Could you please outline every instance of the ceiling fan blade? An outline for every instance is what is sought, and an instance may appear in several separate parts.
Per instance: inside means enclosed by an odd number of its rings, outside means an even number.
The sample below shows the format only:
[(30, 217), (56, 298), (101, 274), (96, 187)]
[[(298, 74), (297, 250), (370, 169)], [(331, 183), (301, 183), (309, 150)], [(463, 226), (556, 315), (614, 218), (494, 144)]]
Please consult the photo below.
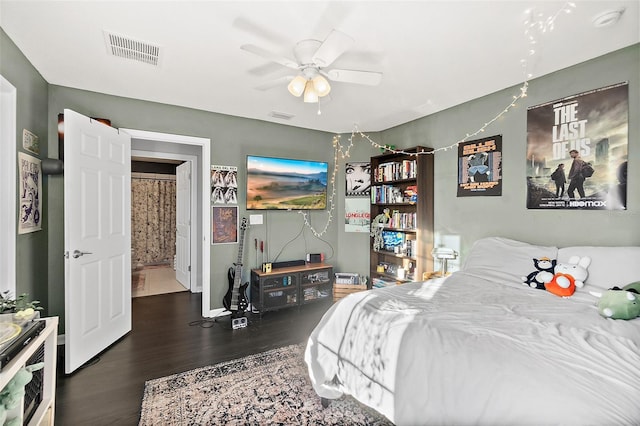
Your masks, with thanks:
[(294, 61), (282, 56), (277, 55), (274, 53), (260, 47), (250, 44), (245, 44), (240, 47), (241, 49), (259, 56), (266, 59), (274, 62), (289, 68), (298, 69), (298, 64)]
[(334, 69), (323, 72), (329, 79), (333, 81), (375, 86), (380, 84), (382, 77), (382, 73), (376, 72), (351, 70)]
[(290, 75), (292, 76), (284, 76), (264, 83), (255, 87), (256, 90), (265, 91), (279, 86), (286, 87), (286, 86), (295, 76)]
[(355, 40), (346, 34), (340, 31), (334, 29), (324, 41), (312, 57), (313, 62), (320, 67), (324, 67), (328, 66), (336, 60), (341, 55), (352, 46)]

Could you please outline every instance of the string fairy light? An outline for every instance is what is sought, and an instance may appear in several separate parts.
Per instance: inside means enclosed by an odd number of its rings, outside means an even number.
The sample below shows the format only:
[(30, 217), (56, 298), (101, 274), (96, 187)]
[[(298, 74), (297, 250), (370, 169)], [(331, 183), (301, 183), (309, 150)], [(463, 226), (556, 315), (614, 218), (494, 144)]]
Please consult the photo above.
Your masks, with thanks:
[[(322, 231), (318, 231), (310, 224), (308, 212), (300, 210), (297, 212), (303, 216), (305, 225), (311, 230), (316, 237), (320, 237), (326, 233), (333, 219), (335, 208), (334, 198), (336, 194), (335, 183), (338, 172), (339, 160), (348, 158), (356, 135), (365, 140), (372, 146), (387, 152), (412, 156), (425, 155), (429, 154), (434, 155), (438, 152), (444, 152), (455, 149), (462, 143), (484, 132), (488, 127), (508, 113), (515, 107), (520, 100), (526, 97), (530, 79), (534, 76), (530, 71), (531, 61), (524, 58), (520, 60), (523, 71), (524, 77), (523, 83), (517, 94), (512, 96), (512, 100), (498, 113), (476, 130), (465, 134), (465, 136), (450, 145), (423, 152), (408, 152), (375, 142), (370, 137), (359, 130), (356, 123), (353, 128), (346, 147), (340, 143), (341, 135), (334, 135), (332, 142), (334, 153), (334, 166), (329, 183), (331, 188), (331, 193), (327, 199), (327, 221)], [(538, 35), (553, 31), (557, 18), (564, 13), (569, 14), (577, 5), (573, 2), (565, 2), (555, 13), (545, 18), (542, 13), (535, 13), (533, 9), (529, 9), (524, 12), (528, 16), (524, 23), (525, 28), (524, 32), (528, 45), (527, 57), (532, 58), (537, 54), (536, 47), (538, 40)]]
[[(434, 155), (438, 152), (445, 152), (453, 149), (457, 149), (460, 144), (484, 132), (492, 124), (501, 118), (517, 105), (518, 101), (526, 97), (530, 79), (534, 76), (529, 70), (531, 61), (524, 58), (520, 60), (524, 76), (523, 83), (517, 94), (512, 96), (512, 100), (502, 110), (476, 130), (465, 134), (465, 136), (453, 143), (447, 146), (436, 148), (430, 151), (411, 153), (398, 149), (393, 149), (386, 145), (382, 145), (375, 142), (366, 135), (357, 129), (357, 125), (354, 125), (354, 132), (358, 133), (361, 137), (369, 142), (373, 147), (382, 149), (388, 152), (402, 154), (410, 156), (427, 155)], [(573, 2), (565, 2), (554, 14), (546, 18), (542, 13), (534, 13), (534, 9), (529, 9), (525, 11), (527, 18), (524, 22), (525, 29), (524, 34), (527, 40), (528, 46), (527, 54), (530, 58), (537, 54), (535, 47), (538, 42), (538, 34), (542, 34), (553, 31), (557, 19), (563, 13), (569, 14), (577, 5)]]

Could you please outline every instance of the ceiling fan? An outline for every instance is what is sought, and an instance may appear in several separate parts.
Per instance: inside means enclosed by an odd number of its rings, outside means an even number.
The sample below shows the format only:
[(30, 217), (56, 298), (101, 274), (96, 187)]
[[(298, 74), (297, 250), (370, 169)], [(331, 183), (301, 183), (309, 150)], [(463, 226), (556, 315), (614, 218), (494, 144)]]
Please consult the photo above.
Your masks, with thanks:
[(241, 45), (241, 49), (259, 56), (281, 65), (298, 71), (297, 75), (286, 76), (258, 87), (263, 90), (288, 82), (288, 89), (291, 94), (297, 97), (303, 96), (304, 103), (318, 103), (319, 99), (329, 94), (331, 87), (327, 79), (331, 81), (375, 86), (381, 82), (382, 73), (378, 72), (341, 69), (325, 69), (353, 45), (354, 39), (342, 32), (334, 29), (323, 42), (313, 39), (303, 40), (297, 43), (293, 50), (295, 61), (278, 55), (255, 45), (249, 44)]

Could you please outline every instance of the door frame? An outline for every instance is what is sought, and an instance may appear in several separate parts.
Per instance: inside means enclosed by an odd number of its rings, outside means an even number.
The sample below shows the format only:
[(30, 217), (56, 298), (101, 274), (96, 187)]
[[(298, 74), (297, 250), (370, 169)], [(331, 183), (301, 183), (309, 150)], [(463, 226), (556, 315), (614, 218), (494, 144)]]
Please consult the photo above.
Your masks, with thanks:
[[(198, 169), (198, 160), (196, 156), (191, 155), (171, 153), (156, 151), (140, 150), (131, 148), (131, 157), (141, 157), (159, 159), (179, 160), (191, 163), (192, 175), (194, 170)], [(190, 226), (190, 260), (191, 270), (189, 276), (190, 292), (202, 292), (202, 287), (198, 285), (197, 276), (198, 267), (200, 263), (200, 259), (195, 255), (198, 252), (197, 247), (198, 239), (196, 227)], [(192, 224), (197, 223), (197, 211), (198, 197), (197, 188), (192, 178), (190, 192), (191, 201), (190, 212), (190, 220)]]
[(0, 109), (2, 113), (0, 119), (0, 197), (4, 206), (0, 209), (0, 243), (2, 256), (0, 256), (0, 291), (7, 291), (16, 296), (16, 260), (17, 242), (16, 233), (17, 214), (16, 203), (17, 195), (16, 191), (17, 161), (16, 129), (17, 113), (17, 89), (0, 74)]
[[(176, 220), (175, 239), (176, 255), (174, 268), (177, 281), (183, 285), (188, 281), (188, 289), (191, 290), (193, 282), (193, 273), (196, 268), (192, 268), (195, 233), (192, 224), (196, 224), (197, 219), (194, 214), (194, 211), (197, 207), (197, 192), (196, 185), (191, 183), (194, 165), (194, 161), (185, 161), (176, 166), (176, 183), (175, 188), (176, 192), (175, 215)], [(184, 250), (188, 250), (188, 267), (186, 271), (184, 269), (185, 264), (184, 259)], [(185, 236), (183, 227), (188, 220), (188, 231)], [(188, 238), (188, 244), (184, 244), (183, 238)], [(188, 208), (188, 215), (184, 215), (185, 208)], [(188, 186), (183, 184), (188, 182)], [(188, 172), (188, 176), (184, 175)]]
[[(196, 196), (192, 198), (192, 206), (200, 203), (201, 225), (202, 235), (193, 234), (195, 227), (192, 227), (192, 237), (191, 247), (195, 248), (199, 240), (201, 244), (201, 255), (199, 260), (196, 255), (197, 264), (192, 263), (192, 273), (195, 268), (197, 278), (192, 281), (191, 288), (201, 281), (202, 297), (202, 317), (210, 317), (215, 316), (211, 309), (210, 296), (211, 292), (210, 283), (210, 232), (211, 228), (210, 219), (210, 204), (209, 200), (210, 184), (210, 150), (211, 140), (206, 138), (156, 132), (134, 129), (121, 128), (120, 130), (129, 134), (133, 140), (142, 140), (152, 142), (160, 142), (172, 144), (194, 146), (200, 150), (200, 160), (196, 167), (192, 167), (192, 173), (201, 178), (201, 190), (196, 192)], [(180, 154), (161, 153), (156, 151), (144, 151), (146, 156), (154, 154), (159, 158), (167, 158), (160, 155), (186, 155)], [(194, 261), (194, 254), (198, 250), (192, 250), (191, 257)], [(133, 155), (143, 151), (139, 150), (131, 151)], [(197, 207), (192, 210), (192, 218), (197, 210)], [(192, 178), (192, 185), (195, 180)]]

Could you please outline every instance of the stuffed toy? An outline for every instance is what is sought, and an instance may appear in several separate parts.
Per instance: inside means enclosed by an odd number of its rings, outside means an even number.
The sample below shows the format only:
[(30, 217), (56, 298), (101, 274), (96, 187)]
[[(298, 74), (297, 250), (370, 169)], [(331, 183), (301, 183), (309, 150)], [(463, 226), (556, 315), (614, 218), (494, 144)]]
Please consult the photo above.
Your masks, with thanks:
[(640, 316), (640, 281), (638, 281), (627, 285), (622, 288), (614, 287), (608, 290), (604, 294), (591, 292), (591, 294), (601, 298), (598, 303), (598, 310), (601, 315), (607, 318), (629, 320)]
[(574, 294), (577, 288), (582, 288), (588, 275), (587, 269), (591, 262), (590, 257), (584, 257), (572, 256), (567, 263), (560, 263), (556, 264), (554, 276), (552, 280), (545, 284), (545, 289), (553, 294), (562, 297), (568, 297)]
[(1, 424), (5, 426), (17, 426), (22, 424), (22, 420), (19, 417), (7, 419), (7, 412), (17, 407), (23, 400), (25, 393), (25, 385), (29, 383), (33, 377), (33, 372), (42, 369), (45, 364), (41, 362), (21, 368), (0, 392), (0, 419), (4, 418)]
[(552, 260), (546, 257), (543, 257), (539, 259), (533, 259), (534, 266), (536, 270), (530, 273), (525, 277), (521, 277), (524, 284), (537, 289), (545, 290), (545, 284), (551, 281), (554, 275), (554, 270), (557, 262), (555, 258)]
[(373, 246), (374, 250), (378, 251), (383, 248), (384, 242), (382, 236), (382, 231), (384, 226), (389, 222), (390, 218), (390, 211), (388, 208), (384, 208), (382, 213), (378, 214), (371, 223), (371, 231), (370, 235), (374, 238)]

